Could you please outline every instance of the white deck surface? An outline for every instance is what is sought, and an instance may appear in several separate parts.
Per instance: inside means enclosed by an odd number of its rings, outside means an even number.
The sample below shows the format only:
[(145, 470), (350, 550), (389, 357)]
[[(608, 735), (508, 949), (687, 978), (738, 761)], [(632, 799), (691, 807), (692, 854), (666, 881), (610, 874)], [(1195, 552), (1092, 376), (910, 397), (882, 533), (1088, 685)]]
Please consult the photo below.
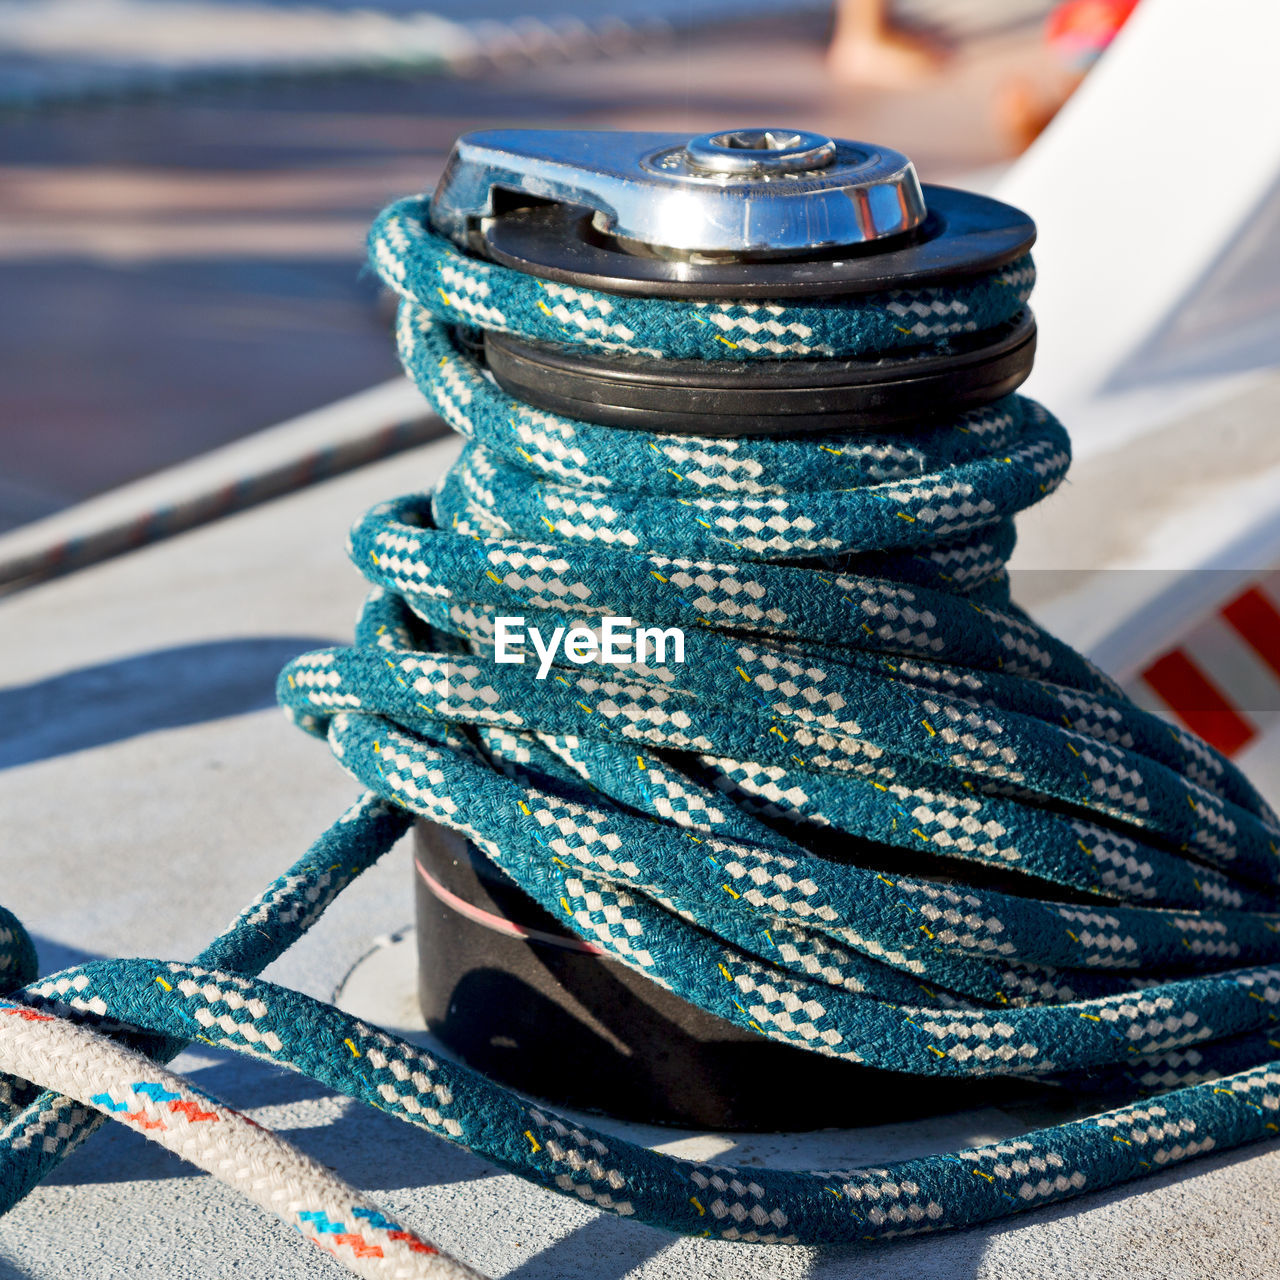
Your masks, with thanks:
[(1270, 57), (1280, 35), (1280, 8), (1269, 0), (1225, 0), (1207, 22), (1204, 0), (1144, 0), (1097, 66), (1035, 144), (999, 183), (995, 194), (1030, 212), (1037, 222), (1035, 311), (1039, 328), (1036, 368), (1024, 388), (1071, 423), (1077, 459), (1101, 455), (1176, 416), (1206, 407), (1248, 384), (1251, 374), (1275, 365), (1280, 345), (1275, 289), (1280, 263), (1275, 234), (1280, 218), (1280, 89)]
[[(354, 517), (379, 498), (430, 484), (457, 446), (446, 440), (0, 603), (6, 687), (0, 689), (0, 811), (4, 816), (5, 902), (36, 936), (44, 973), (91, 956), (190, 957), (342, 810), (356, 789), (319, 744), (290, 728), (271, 704), (274, 672), (293, 652), (348, 637), (363, 583), (342, 553), (345, 530)], [(846, 1280), (1098, 1277), (1161, 1280), (1274, 1276), (1280, 1149), (1268, 1147), (1209, 1157), (1124, 1191), (1091, 1195), (981, 1230), (912, 1239), (864, 1250), (779, 1249), (677, 1239), (535, 1189), (424, 1133), (258, 1062), (204, 1049), (182, 1055), (178, 1068), (372, 1193), (420, 1231), (492, 1276), (545, 1280), (701, 1277)], [(0, 1277), (184, 1280), (341, 1275), (336, 1265), (261, 1211), (132, 1132), (110, 1124), (0, 1223)], [(267, 974), (393, 1024), (412, 1024), (412, 941), (386, 944), (413, 919), (408, 853), (398, 851), (341, 897), (310, 935)], [(801, 1138), (697, 1138), (697, 1151), (731, 1162), (842, 1166), (939, 1150), (1021, 1130), (1028, 1116), (988, 1109), (939, 1121)]]

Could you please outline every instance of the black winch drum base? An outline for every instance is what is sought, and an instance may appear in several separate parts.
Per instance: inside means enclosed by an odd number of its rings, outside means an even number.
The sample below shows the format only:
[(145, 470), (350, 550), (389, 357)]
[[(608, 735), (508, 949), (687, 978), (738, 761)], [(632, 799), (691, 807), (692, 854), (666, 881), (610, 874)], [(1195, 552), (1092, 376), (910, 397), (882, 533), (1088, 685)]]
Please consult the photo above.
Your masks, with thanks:
[(952, 416), (1011, 394), (1031, 373), (1037, 330), (1029, 309), (995, 332), (973, 341), (956, 341), (947, 353), (864, 360), (715, 361), (612, 356), (554, 347), (488, 331), (483, 338), (484, 359), (495, 381), (509, 394), (542, 409), (605, 426), (716, 437), (869, 430), (926, 423), (942, 412)]
[(564, 1105), (633, 1121), (720, 1131), (798, 1131), (875, 1124), (1008, 1100), (1011, 1080), (930, 1080), (873, 1069), (773, 1041), (728, 1023), (684, 1001), (610, 957), (583, 951), (581, 942), (457, 834), (420, 818), (416, 825), (414, 849), (420, 1004), (428, 1029), (461, 1061), (524, 1093)]

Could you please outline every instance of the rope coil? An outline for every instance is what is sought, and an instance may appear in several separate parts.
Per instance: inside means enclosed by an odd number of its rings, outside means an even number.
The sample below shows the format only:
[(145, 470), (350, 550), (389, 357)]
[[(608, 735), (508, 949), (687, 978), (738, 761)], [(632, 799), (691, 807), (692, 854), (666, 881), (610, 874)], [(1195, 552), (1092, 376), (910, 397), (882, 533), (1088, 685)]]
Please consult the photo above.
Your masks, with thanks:
[[(1033, 277), (1028, 259), (964, 285), (809, 305), (656, 302), (570, 289), (466, 257), (427, 230), (424, 200), (395, 204), (374, 224), (370, 259), (402, 300), (397, 333), (403, 364), (466, 446), (435, 492), (380, 504), (354, 526), (349, 552), (372, 586), (351, 647), (303, 655), (281, 674), (279, 700), (298, 725), (323, 738), (369, 793), (191, 965), (145, 960), (96, 961), (33, 983), (34, 957), (18, 922), (5, 918), (13, 1017), (0, 1017), (0, 1066), (14, 1076), (0, 1139), (2, 1204), (24, 1195), (96, 1122), (66, 1083), (10, 1046), (32, 1011), (149, 1033), (141, 1047), (162, 1060), (195, 1034), (309, 1074), (565, 1194), (675, 1230), (758, 1242), (850, 1242), (982, 1222), (1278, 1132), (1280, 1072), (1272, 1030), (1280, 995), (1280, 821), (1234, 765), (1192, 735), (1135, 707), (1105, 675), (1037, 626), (1008, 599), (1014, 515), (1053, 491), (1070, 463), (1067, 435), (1043, 408), (1019, 396), (901, 433), (711, 440), (591, 426), (513, 400), (487, 379), (448, 325), (644, 355), (732, 360), (945, 350), (949, 339), (1005, 324), (1024, 307)], [(254, 976), (307, 929), (348, 882), (392, 845), (416, 815), (458, 830), (535, 900), (612, 957), (725, 1020), (818, 1053), (921, 1076), (1019, 1075), (1125, 1103), (1015, 1140), (863, 1171), (734, 1170), (665, 1156), (561, 1118), (470, 1071)], [(686, 663), (605, 671), (558, 660), (548, 680), (493, 660), (495, 618), (516, 613), (544, 629), (615, 615), (685, 629)], [(25, 1079), (64, 1090), (35, 1096)]]

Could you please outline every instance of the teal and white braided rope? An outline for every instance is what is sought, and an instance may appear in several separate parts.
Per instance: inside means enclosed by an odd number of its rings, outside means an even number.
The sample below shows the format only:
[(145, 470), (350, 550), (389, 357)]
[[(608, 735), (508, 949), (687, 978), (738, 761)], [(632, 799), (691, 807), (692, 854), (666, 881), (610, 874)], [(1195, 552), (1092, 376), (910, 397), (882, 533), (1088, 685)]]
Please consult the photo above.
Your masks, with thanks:
[[(1235, 766), (1192, 735), (1133, 706), (1112, 682), (1011, 603), (1005, 571), (1016, 513), (1051, 493), (1069, 466), (1067, 435), (1045, 410), (1022, 397), (895, 432), (722, 440), (615, 430), (550, 414), (504, 395), (473, 362), (451, 326), (662, 357), (734, 360), (934, 352), (1017, 317), (1033, 284), (1029, 260), (962, 284), (822, 303), (730, 305), (622, 298), (557, 285), (468, 258), (427, 230), (422, 199), (392, 205), (371, 232), (371, 260), (402, 300), (397, 335), (404, 365), (466, 445), (435, 491), (379, 505), (352, 529), (350, 554), (373, 586), (351, 647), (304, 655), (282, 673), (279, 698), (292, 719), (327, 742), (368, 794), (192, 964), (131, 959), (82, 965), (37, 982), (22, 927), (7, 920), (13, 1001), (133, 1037), (152, 1058), (166, 1059), (195, 1034), (305, 1073), (569, 1196), (678, 1231), (762, 1242), (849, 1242), (986, 1221), (1279, 1132), (1280, 822)], [(861, 1171), (734, 1170), (665, 1156), (554, 1115), (469, 1070), (255, 976), (420, 815), (461, 832), (529, 895), (610, 956), (731, 1023), (814, 1052), (919, 1076), (1027, 1076), (1123, 1105), (1003, 1143)], [(549, 676), (494, 661), (496, 618), (519, 614), (543, 632), (613, 616), (685, 630), (686, 662), (605, 668), (558, 659)], [(78, 1102), (15, 1081), (0, 1139), (2, 1203), (17, 1200), (96, 1123)], [(31, 1063), (14, 1074), (62, 1088)]]

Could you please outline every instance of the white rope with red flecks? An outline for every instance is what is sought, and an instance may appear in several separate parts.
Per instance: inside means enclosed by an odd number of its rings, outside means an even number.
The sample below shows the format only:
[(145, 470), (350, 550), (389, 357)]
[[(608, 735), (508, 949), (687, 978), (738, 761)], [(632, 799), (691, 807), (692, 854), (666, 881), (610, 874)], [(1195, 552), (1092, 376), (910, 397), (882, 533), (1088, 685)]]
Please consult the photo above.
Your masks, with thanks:
[(376, 1204), (276, 1134), (193, 1087), (187, 1080), (83, 1026), (21, 1005), (0, 1001), (0, 1071), (40, 1084), (102, 1112), (208, 1172), (297, 1229), (303, 1237), (367, 1280), (481, 1280), (479, 1273), (436, 1249), (386, 1215)]

